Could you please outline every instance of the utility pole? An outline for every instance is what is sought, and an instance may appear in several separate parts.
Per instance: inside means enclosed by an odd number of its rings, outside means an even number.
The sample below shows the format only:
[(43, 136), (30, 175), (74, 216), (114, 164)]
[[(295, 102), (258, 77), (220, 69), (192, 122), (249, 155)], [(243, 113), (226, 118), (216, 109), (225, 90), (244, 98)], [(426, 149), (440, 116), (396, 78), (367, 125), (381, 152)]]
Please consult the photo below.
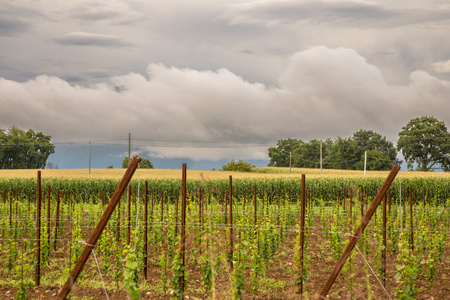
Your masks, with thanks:
[(89, 142), (89, 176), (91, 173), (91, 142)]

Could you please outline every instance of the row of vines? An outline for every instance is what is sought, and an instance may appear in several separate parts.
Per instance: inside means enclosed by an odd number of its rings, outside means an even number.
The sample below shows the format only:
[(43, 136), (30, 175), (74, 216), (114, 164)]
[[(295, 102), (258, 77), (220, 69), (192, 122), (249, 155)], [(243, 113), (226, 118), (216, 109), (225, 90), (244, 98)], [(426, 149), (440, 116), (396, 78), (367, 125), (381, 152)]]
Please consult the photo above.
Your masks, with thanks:
[[(94, 250), (97, 263), (91, 259), (77, 280), (78, 289), (89, 288), (101, 289), (104, 285), (107, 292), (124, 291), (133, 299), (158, 295), (179, 299), (187, 297), (222, 299), (245, 299), (264, 295), (268, 298), (288, 298), (302, 291), (302, 296), (307, 299), (315, 297), (348, 242), (348, 236), (359, 223), (382, 183), (384, 179), (369, 179), (306, 179), (307, 205), (305, 231), (304, 258), (300, 259), (300, 199), (301, 181), (293, 179), (233, 179), (232, 215), (229, 208), (229, 184), (228, 180), (200, 181), (188, 181), (186, 228), (186, 266), (182, 264), (180, 249), (181, 180), (148, 180), (147, 201), (145, 201), (144, 180), (133, 180), (114, 213)], [(424, 290), (435, 285), (438, 268), (448, 266), (445, 254), (450, 223), (450, 183), (442, 179), (409, 178), (397, 180), (392, 184), (386, 206), (388, 244), (383, 246), (383, 214), (380, 206), (344, 268), (342, 277), (331, 292), (332, 296), (351, 295), (355, 297), (386, 296), (375, 278), (380, 279), (388, 294), (399, 299), (414, 299)], [(43, 178), (40, 236), (39, 280), (41, 285), (61, 287), (67, 278), (117, 186), (117, 180), (72, 180)], [(36, 179), (11, 179), (0, 181), (0, 287), (15, 287), (16, 299), (26, 299), (32, 286), (36, 286), (36, 273), (38, 261), (36, 257), (37, 226)], [(187, 275), (187, 289), (179, 288), (182, 274)], [(370, 263), (365, 265), (362, 255)], [(372, 277), (370, 267), (376, 272)]]

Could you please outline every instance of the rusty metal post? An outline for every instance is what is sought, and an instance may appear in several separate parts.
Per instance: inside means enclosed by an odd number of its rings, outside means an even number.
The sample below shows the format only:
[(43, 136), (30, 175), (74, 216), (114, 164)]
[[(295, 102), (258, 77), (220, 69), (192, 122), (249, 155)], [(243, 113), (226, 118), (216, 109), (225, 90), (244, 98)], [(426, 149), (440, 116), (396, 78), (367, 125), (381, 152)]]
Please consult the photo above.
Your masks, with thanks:
[(144, 263), (144, 276), (145, 280), (147, 279), (148, 253), (148, 181), (145, 181), (144, 194), (144, 255), (143, 259)]
[(131, 244), (130, 243), (131, 229), (131, 197), (132, 189), (130, 183), (128, 186), (127, 196), (128, 202), (128, 210), (127, 215), (128, 213), (127, 228), (127, 245)]
[(414, 238), (413, 233), (413, 203), (412, 188), (410, 185), (409, 189), (410, 199), (410, 246), (412, 251), (414, 251)]
[(305, 221), (306, 199), (306, 178), (305, 174), (302, 174), (301, 185), (301, 206), (300, 227), (300, 278), (299, 287), (300, 299), (302, 299), (303, 291), (303, 271), (304, 249), (304, 243)]
[(104, 211), (102, 216), (82, 252), (76, 264), (70, 274), (65, 284), (58, 294), (57, 299), (62, 300), (66, 298), (70, 292), (73, 285), (77, 279), (90, 255), (100, 236), (107, 224), (117, 204), (128, 185), (141, 159), (139, 156), (134, 156), (122, 179), (114, 193), (107, 207)]
[(233, 270), (233, 254), (234, 250), (233, 243), (233, 209), (232, 211), (233, 206), (233, 202), (232, 195), (233, 197), (232, 188), (232, 177), (233, 176), (229, 175), (229, 253), (230, 265), (230, 269)]
[(175, 191), (175, 235), (179, 234), (178, 233), (178, 214), (179, 198), (179, 191), (177, 188)]
[(382, 186), (378, 192), (375, 198), (370, 206), (367, 211), (360, 224), (352, 236), (350, 237), (349, 242), (342, 255), (336, 264), (333, 270), (324, 286), (320, 292), (318, 299), (324, 299), (347, 260), (356, 244), (358, 240), (362, 235), (367, 225), (381, 201), (383, 196), (395, 178), (400, 168), (398, 165), (394, 165), (390, 173)]
[[(120, 234), (122, 222), (121, 221), (121, 216), (120, 211), (121, 213), (121, 209), (120, 202), (121, 204), (121, 199), (119, 199), (117, 207), (118, 214), (117, 215), (117, 225), (116, 223), (117, 231), (117, 235), (116, 239), (119, 244), (120, 241)], [(112, 199), (112, 196), (111, 197)]]
[(383, 220), (382, 233), (383, 243), (382, 260), (382, 264), (383, 282), (383, 286), (386, 286), (386, 261), (387, 243), (387, 239), (386, 235), (387, 227), (387, 216), (386, 212), (387, 208), (386, 198), (386, 194), (384, 194), (383, 197)]
[(182, 263), (182, 272), (183, 274), (180, 280), (180, 289), (182, 294), (184, 294), (185, 286), (184, 274), (185, 266), (185, 233), (186, 211), (186, 163), (183, 163), (182, 168), (182, 186), (181, 213), (181, 217), (180, 240), (180, 251)]
[(41, 242), (40, 244), (41, 236), (41, 195), (42, 197), (41, 188), (41, 171), (37, 171), (37, 200), (36, 198), (37, 204), (37, 217), (36, 215), (37, 223), (36, 245), (36, 260), (37, 260), (36, 264), (35, 285), (38, 286), (40, 285), (40, 252), (40, 248)]

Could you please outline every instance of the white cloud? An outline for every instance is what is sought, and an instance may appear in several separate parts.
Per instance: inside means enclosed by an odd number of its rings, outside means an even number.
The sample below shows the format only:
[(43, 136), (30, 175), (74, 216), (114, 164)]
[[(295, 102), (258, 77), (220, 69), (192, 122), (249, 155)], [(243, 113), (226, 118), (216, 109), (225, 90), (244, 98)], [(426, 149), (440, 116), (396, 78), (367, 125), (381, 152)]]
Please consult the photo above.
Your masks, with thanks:
[[(375, 130), (393, 140), (409, 119), (423, 115), (433, 115), (450, 125), (450, 104), (447, 100), (450, 93), (450, 83), (436, 78), (423, 71), (412, 72), (408, 84), (395, 86), (386, 83), (379, 69), (369, 63), (353, 49), (339, 48), (314, 47), (293, 55), (275, 87), (249, 82), (226, 69), (214, 71), (202, 71), (186, 68), (167, 67), (161, 64), (149, 64), (148, 69), (149, 78), (133, 73), (112, 78), (111, 82), (85, 87), (71, 84), (55, 76), (42, 75), (26, 82), (18, 82), (0, 78), (0, 127), (4, 128), (12, 124), (41, 131), (52, 136), (54, 142), (82, 142), (100, 140), (126, 140), (130, 131), (140, 150), (158, 157), (187, 157), (195, 159), (218, 159), (225, 158), (260, 159), (267, 155), (266, 149), (280, 138), (293, 137), (308, 140), (314, 138), (333, 138), (337, 136), (348, 136), (362, 128)], [(124, 86), (123, 92), (119, 93), (113, 89), (117, 86)]]
[(438, 73), (450, 73), (450, 60), (446, 60), (448, 61), (440, 61), (433, 64), (433, 66), (434, 70)]

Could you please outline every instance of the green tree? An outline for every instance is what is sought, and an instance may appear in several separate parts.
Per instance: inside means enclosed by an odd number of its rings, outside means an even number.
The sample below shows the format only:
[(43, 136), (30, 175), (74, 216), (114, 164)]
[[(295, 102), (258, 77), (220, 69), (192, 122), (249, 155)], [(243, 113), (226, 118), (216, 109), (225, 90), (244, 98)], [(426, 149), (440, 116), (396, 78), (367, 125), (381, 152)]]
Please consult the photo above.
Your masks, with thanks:
[(230, 161), (226, 163), (228, 164), (223, 165), (221, 169), (221, 170), (226, 171), (249, 172), (253, 171), (252, 170), (252, 165), (249, 163), (242, 160), (240, 160), (237, 162), (233, 159)]
[[(367, 161), (366, 170), (388, 170), (392, 169), (393, 163), (391, 159), (387, 154), (375, 149), (376, 150), (367, 150)], [(356, 169), (361, 171), (364, 167), (364, 162), (365, 154), (363, 153), (360, 160), (356, 164)]]
[(25, 131), (14, 125), (8, 128), (8, 130), (0, 130), (0, 165), (2, 169), (40, 169), (45, 168), (48, 157), (55, 152), (55, 148), (51, 142), (51, 136), (43, 134), (42, 132), (36, 132), (31, 129)]
[[(268, 166), (279, 167), (289, 167), (290, 159), (290, 152), (293, 152), (300, 147), (303, 142), (302, 140), (296, 139), (286, 138), (288, 139), (284, 139), (278, 140), (276, 147), (270, 147), (268, 150), (268, 155), (270, 159)], [(294, 160), (291, 164), (294, 165)]]
[(399, 139), (396, 147), (401, 151), (407, 163), (408, 168), (412, 170), (414, 162), (418, 165), (417, 169), (419, 170), (426, 171), (431, 169), (435, 166), (439, 164), (444, 171), (450, 171), (450, 135), (444, 122), (438, 120), (431, 116), (424, 116), (412, 119), (403, 127), (401, 132), (399, 132)]
[[(154, 167), (150, 160), (148, 159), (142, 158), (141, 162), (139, 163), (139, 167), (143, 169), (153, 169)], [(122, 163), (122, 168), (127, 168), (129, 164), (129, 158), (127, 157), (125, 157)]]
[(322, 157), (327, 156), (328, 150), (329, 145), (330, 147), (331, 139), (324, 142), (320, 140), (314, 139), (308, 142), (304, 142), (300, 144), (297, 148), (293, 149), (292, 155), (293, 157), (292, 167), (305, 168), (320, 168), (320, 145), (322, 142)]
[(360, 161), (355, 164), (357, 164), (356, 169), (360, 169), (364, 167), (364, 152), (367, 151), (367, 170), (390, 170), (394, 164), (399, 164), (402, 162), (397, 159), (397, 151), (392, 142), (388, 141), (385, 137), (378, 133), (371, 130), (365, 130), (361, 129), (353, 134), (353, 138), (357, 143), (358, 147), (356, 155), (357, 157), (361, 157)]
[(335, 169), (356, 170), (356, 164), (360, 159), (359, 155), (360, 151), (357, 143), (352, 137), (346, 138), (339, 137), (329, 144), (329, 151), (327, 156), (323, 158), (323, 164), (325, 168)]

